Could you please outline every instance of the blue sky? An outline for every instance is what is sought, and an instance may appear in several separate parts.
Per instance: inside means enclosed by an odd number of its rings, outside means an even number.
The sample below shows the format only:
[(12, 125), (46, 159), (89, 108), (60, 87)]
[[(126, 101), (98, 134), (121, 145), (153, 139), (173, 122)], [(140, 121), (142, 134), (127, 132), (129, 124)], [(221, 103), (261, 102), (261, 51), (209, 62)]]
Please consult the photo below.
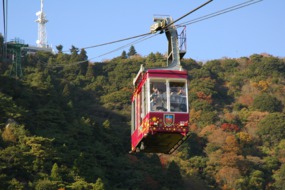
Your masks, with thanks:
[[(44, 0), (44, 10), (49, 21), (46, 25), (47, 33), (48, 43), (54, 47), (61, 44), (64, 50), (70, 49), (71, 45), (81, 48), (118, 40), (150, 32), (150, 27), (153, 23), (153, 15), (170, 15), (175, 20), (207, 1), (205, 0), (191, 0), (187, 1), (167, 0), (147, 0), (141, 1), (125, 0), (121, 1), (111, 0), (86, 0), (82, 1), (68, 0)], [(268, 53), (275, 56), (281, 57), (285, 57), (285, 40), (284, 36), (285, 32), (285, 0), (264, 0), (259, 3), (225, 14), (187, 26), (187, 51), (186, 58), (192, 58), (198, 61), (203, 61), (222, 58), (224, 57), (235, 58), (245, 56), (249, 56), (255, 53)], [(37, 26), (35, 13), (40, 10), (40, 0), (8, 0), (8, 41), (16, 37), (24, 40), (24, 42), (35, 47), (37, 38)], [(159, 52), (164, 54), (167, 50), (167, 41), (165, 35), (161, 34), (147, 40), (134, 44), (136, 51), (143, 56), (147, 56), (151, 52)], [(102, 55), (134, 41), (136, 39), (110, 45), (90, 49), (86, 50), (91, 61), (100, 61), (120, 56), (123, 50), (129, 51), (129, 46), (112, 53), (101, 56)], [(176, 23), (177, 24), (189, 21), (207, 14), (215, 12), (246, 1), (248, 0), (215, 0), (206, 6)], [(0, 32), (3, 33), (3, 24), (0, 24)], [(2, 12), (1, 8), (1, 23), (3, 23)]]

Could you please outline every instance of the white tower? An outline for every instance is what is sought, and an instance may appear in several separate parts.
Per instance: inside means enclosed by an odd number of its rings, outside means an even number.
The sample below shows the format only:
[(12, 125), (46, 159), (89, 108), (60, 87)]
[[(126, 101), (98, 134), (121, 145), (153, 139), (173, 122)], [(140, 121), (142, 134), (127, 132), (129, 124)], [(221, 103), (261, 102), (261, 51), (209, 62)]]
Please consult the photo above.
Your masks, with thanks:
[(46, 18), (46, 16), (43, 10), (43, 4), (44, 0), (41, 0), (41, 10), (36, 13), (36, 16), (38, 16), (38, 19), (36, 21), (38, 24), (38, 40), (36, 42), (38, 47), (43, 48), (48, 48), (46, 32), (46, 28), (45, 24), (49, 21)]

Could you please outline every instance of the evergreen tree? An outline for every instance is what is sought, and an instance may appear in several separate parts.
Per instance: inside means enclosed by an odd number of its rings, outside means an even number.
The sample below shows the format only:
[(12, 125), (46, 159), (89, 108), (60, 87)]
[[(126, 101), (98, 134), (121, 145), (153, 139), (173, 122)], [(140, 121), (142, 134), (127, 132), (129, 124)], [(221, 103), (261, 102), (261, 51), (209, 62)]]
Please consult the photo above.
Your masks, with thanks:
[(120, 58), (123, 59), (127, 59), (127, 54), (125, 50), (124, 50), (121, 55)]
[(57, 47), (56, 45), (56, 49), (58, 50), (58, 53), (62, 53), (63, 47), (62, 45), (58, 45)]
[(129, 50), (128, 55), (130, 57), (137, 54), (137, 53), (134, 46), (132, 45)]
[(53, 181), (61, 181), (60, 173), (59, 172), (59, 168), (57, 164), (58, 163), (54, 163), (54, 164), (51, 171), (51, 175), (50, 176)]
[(85, 49), (81, 49), (79, 55), (78, 56), (78, 60), (81, 61), (87, 61), (88, 59), (87, 53)]
[(70, 61), (75, 62), (73, 61), (78, 61), (78, 51), (79, 51), (77, 47), (76, 49), (76, 47), (72, 45), (72, 46), (70, 50), (71, 54)]

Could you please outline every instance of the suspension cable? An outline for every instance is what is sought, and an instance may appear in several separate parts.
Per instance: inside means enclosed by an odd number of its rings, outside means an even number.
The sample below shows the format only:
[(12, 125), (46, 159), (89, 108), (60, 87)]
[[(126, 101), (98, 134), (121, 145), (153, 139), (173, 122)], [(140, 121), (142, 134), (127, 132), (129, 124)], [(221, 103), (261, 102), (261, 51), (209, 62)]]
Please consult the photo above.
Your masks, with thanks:
[[(5, 40), (6, 24), (6, 9), (5, 11), (6, 7), (5, 4), (5, 0), (3, 0), (3, 17), (4, 31), (4, 40)], [(5, 41), (4, 41), (4, 42), (5, 42)]]
[(145, 36), (139, 39), (129, 43), (122, 46), (120, 46), (120, 47), (105, 53), (97, 56), (90, 59), (88, 60), (90, 60), (101, 57), (102, 56), (115, 52), (126, 47), (136, 44), (149, 39), (155, 37), (157, 35), (159, 35), (159, 33), (149, 36)]
[[(254, 0), (250, 0), (245, 2), (244, 2), (227, 8), (202, 16), (192, 20), (181, 23), (178, 25), (176, 26), (179, 27), (192, 24), (205, 20), (218, 16), (223, 14), (237, 10), (260, 2), (264, 0), (257, 0), (259, 1)], [(255, 2), (252, 2), (253, 1)]]
[(86, 49), (93, 48), (101, 46), (103, 46), (111, 44), (120, 42), (136, 38), (149, 35), (153, 33), (148, 32), (150, 33), (147, 33), (135, 36), (122, 39), (118, 40), (105, 43), (96, 45), (83, 48), (81, 49)]
[[(260, 2), (264, 0), (249, 0), (247, 1), (224, 9), (208, 14), (189, 21), (176, 25), (177, 27), (181, 27), (183, 26), (192, 24), (214, 17), (239, 9), (243, 8)], [(119, 50), (132, 44), (141, 42), (142, 41), (146, 40), (153, 37), (157, 35), (152, 35), (152, 36), (145, 39), (144, 38), (148, 35), (154, 34), (150, 32), (148, 33), (122, 39), (105, 43), (91, 46), (89, 46), (81, 49), (88, 49), (103, 46), (128, 40), (141, 37), (144, 37), (140, 39), (120, 47), (108, 52), (92, 58), (90, 59), (89, 60), (97, 58)], [(178, 21), (192, 13), (201, 8), (209, 3), (213, 1), (214, 0), (210, 0), (208, 1), (196, 8), (179, 18), (174, 21), (163, 28), (167, 28), (169, 25), (173, 24)]]
[(186, 14), (182, 16), (174, 21), (168, 24), (164, 27), (162, 28), (164, 29), (175, 23), (180, 20), (196, 11), (208, 4), (214, 0), (210, 0), (208, 1), (203, 4), (192, 10)]

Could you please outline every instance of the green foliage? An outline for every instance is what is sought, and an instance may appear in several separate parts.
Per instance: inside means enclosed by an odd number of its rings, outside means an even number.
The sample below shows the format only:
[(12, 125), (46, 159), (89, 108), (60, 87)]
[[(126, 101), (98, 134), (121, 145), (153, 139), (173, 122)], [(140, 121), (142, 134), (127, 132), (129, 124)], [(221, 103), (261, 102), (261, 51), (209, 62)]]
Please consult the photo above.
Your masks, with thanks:
[(169, 165), (167, 170), (166, 179), (166, 187), (170, 189), (175, 189), (180, 190), (178, 189), (183, 189), (183, 183), (182, 178), (179, 167), (173, 160)]
[(273, 176), (275, 180), (274, 185), (275, 188), (278, 189), (284, 189), (285, 185), (285, 177), (284, 179), (285, 173), (285, 164), (282, 164), (280, 168), (280, 169), (277, 170)]
[(264, 184), (265, 182), (264, 177), (264, 173), (262, 171), (256, 170), (254, 171), (250, 174), (249, 181), (249, 188), (255, 190), (264, 189)]
[(5, 122), (6, 122), (8, 118), (12, 118), (17, 119), (21, 117), (25, 112), (25, 110), (21, 107), (16, 104), (13, 100), (12, 97), (6, 95), (0, 92), (0, 116), (1, 114), (0, 121), (0, 126), (3, 126)]
[(16, 189), (19, 190), (24, 190), (25, 189), (25, 185), (16, 179), (14, 177), (13, 179), (9, 181), (9, 185), (7, 189), (12, 190)]
[(258, 123), (258, 133), (266, 146), (273, 147), (279, 144), (280, 141), (285, 138), (285, 133), (284, 129), (285, 123), (285, 114), (281, 113), (272, 113), (268, 115)]
[[(3, 76), (8, 66), (0, 65), (0, 189), (230, 189), (261, 189), (272, 188), (281, 189), (284, 185), (284, 163), (285, 155), (284, 136), (285, 117), (282, 111), (284, 100), (284, 59), (263, 55), (253, 55), (248, 58), (213, 60), (205, 63), (199, 63), (192, 59), (183, 59), (182, 64), (189, 74), (189, 86), (190, 124), (191, 136), (171, 155), (141, 154), (130, 155), (130, 100), (133, 90), (132, 81), (142, 64), (147, 68), (166, 66), (166, 60), (160, 52), (152, 53), (145, 57), (133, 56), (137, 54), (133, 46), (127, 56), (125, 51), (118, 57), (103, 63), (89, 63), (86, 51), (72, 46), (69, 54), (62, 52), (63, 47), (59, 44), (56, 55), (44, 52), (27, 55), (23, 58), (24, 78), (17, 80)], [(238, 126), (238, 130), (222, 130), (225, 122), (230, 126)], [(260, 81), (267, 81), (268, 88), (264, 91), (258, 86)]]
[(104, 184), (101, 178), (98, 178), (96, 181), (95, 186), (94, 184), (93, 190), (105, 190)]
[(285, 65), (283, 60), (270, 56), (264, 56), (255, 54), (250, 57), (250, 59), (252, 62), (252, 63), (249, 67), (250, 74), (249, 72), (250, 77), (258, 76), (265, 77), (269, 76), (272, 77), (277, 77), (281, 76), (284, 77)]
[(282, 105), (281, 101), (280, 101), (276, 98), (275, 97), (268, 94), (264, 94), (264, 93), (255, 97), (252, 107), (253, 109), (261, 111), (274, 112), (282, 111)]
[(129, 50), (128, 54), (126, 54), (130, 57), (137, 54), (137, 53), (134, 46), (132, 45)]
[(120, 58), (123, 59), (127, 59), (127, 55), (126, 51), (123, 51)]
[(57, 164), (58, 163), (54, 163), (54, 166), (53, 164), (50, 176), (53, 181), (61, 181), (62, 180), (60, 175), (59, 168)]
[(56, 183), (51, 181), (48, 179), (45, 179), (37, 181), (36, 185), (35, 186), (35, 190), (43, 190), (56, 189)]

